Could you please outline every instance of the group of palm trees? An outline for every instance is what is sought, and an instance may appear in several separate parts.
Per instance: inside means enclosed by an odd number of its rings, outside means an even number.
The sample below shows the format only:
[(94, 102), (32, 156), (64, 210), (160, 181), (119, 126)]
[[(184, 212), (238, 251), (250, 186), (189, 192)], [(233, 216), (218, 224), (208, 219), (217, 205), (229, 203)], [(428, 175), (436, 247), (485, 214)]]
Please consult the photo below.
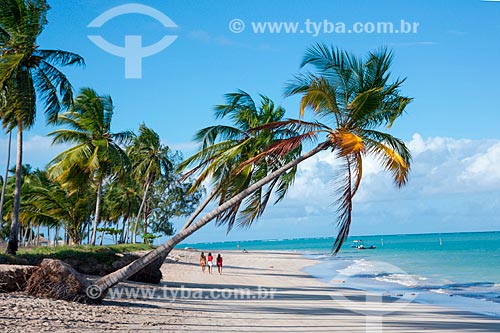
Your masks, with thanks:
[[(127, 240), (128, 225), (133, 227), (131, 240), (135, 241), (139, 222), (143, 221), (143, 235), (148, 233), (148, 217), (168, 218), (188, 213), (197, 200), (198, 192), (185, 196), (186, 186), (171, 186), (175, 164), (179, 157), (160, 142), (158, 134), (143, 124), (139, 129), (139, 135), (135, 135), (131, 132), (111, 133), (113, 106), (110, 96), (101, 96), (89, 88), (84, 88), (77, 97), (73, 99), (73, 88), (68, 79), (57, 67), (74, 65), (81, 66), (85, 63), (81, 56), (67, 51), (39, 49), (36, 42), (45, 25), (48, 6), (45, 0), (0, 0), (0, 117), (3, 127), (9, 135), (9, 160), (11, 135), (13, 130), (17, 129), (17, 154), (14, 181), (9, 192), (8, 170), (3, 180), (0, 207), (0, 223), (7, 219), (10, 225), (7, 253), (15, 254), (18, 248), (19, 235), (32, 234), (31, 227), (44, 225), (57, 228), (62, 225), (73, 243), (78, 244), (82, 241), (85, 227), (93, 215), (89, 244), (96, 244), (97, 229), (101, 221), (115, 222), (122, 220), (121, 242)], [(23, 167), (23, 133), (34, 125), (37, 101), (44, 106), (48, 123), (63, 127), (49, 134), (55, 144), (70, 143), (75, 145), (54, 158), (46, 171), (38, 170), (30, 174), (25, 173), (29, 168)], [(151, 231), (169, 234), (173, 231), (169, 221), (152, 224)], [(181, 203), (172, 209), (158, 202), (175, 198)], [(24, 226), (25, 233), (21, 233), (19, 226)], [(96, 205), (91, 209), (92, 200)], [(138, 204), (135, 199), (141, 197)], [(136, 221), (127, 221), (133, 217)]]
[[(323, 44), (317, 44), (307, 49), (301, 66), (303, 70), (286, 84), (285, 96), (300, 95), (299, 119), (285, 119), (285, 109), (274, 104), (270, 98), (263, 96), (257, 102), (244, 91), (227, 94), (225, 104), (215, 107), (215, 116), (223, 120), (223, 125), (210, 126), (197, 132), (195, 138), (200, 145), (199, 151), (178, 165), (182, 175), (175, 183), (182, 184), (191, 195), (207, 184), (212, 189), (180, 230), (166, 242), (129, 265), (98, 280), (95, 284), (105, 290), (154, 262), (159, 262), (180, 242), (214, 219), (218, 225), (226, 224), (229, 231), (235, 225), (248, 226), (261, 216), (270, 200), (277, 202), (283, 199), (297, 174), (298, 164), (308, 158), (325, 150), (335, 155), (339, 161), (334, 186), (338, 194), (336, 219), (339, 231), (332, 249), (337, 254), (348, 234), (352, 219), (353, 199), (361, 183), (363, 158), (371, 154), (392, 174), (395, 184), (400, 187), (407, 183), (410, 166), (410, 153), (404, 142), (386, 132), (404, 112), (411, 99), (402, 95), (400, 89), (404, 79), (391, 79), (392, 52), (382, 48), (362, 58)], [(60, 51), (40, 51), (35, 46), (35, 41), (45, 22), (45, 1), (23, 0), (0, 0), (2, 4), (0, 19), (0, 43), (2, 47), (2, 61), (0, 65), (3, 102), (1, 117), (7, 130), (18, 129), (18, 155), (16, 165), (16, 187), (12, 216), (12, 226), (18, 222), (21, 170), (22, 130), (30, 126), (34, 117), (34, 104), (26, 104), (24, 100), (33, 101), (37, 91), (45, 105), (49, 121), (69, 127), (50, 133), (55, 142), (72, 142), (77, 144), (54, 159), (49, 167), (50, 178), (57, 182), (72, 195), (80, 195), (72, 190), (91, 180), (95, 186), (92, 191), (96, 195), (91, 243), (95, 242), (95, 232), (101, 218), (102, 206), (112, 205), (102, 198), (102, 189), (109, 179), (121, 178), (120, 172), (114, 172), (115, 161), (122, 161), (127, 158), (120, 146), (132, 137), (128, 132), (111, 134), (108, 127), (111, 116), (111, 100), (107, 97), (99, 96), (90, 89), (84, 89), (74, 101), (71, 94), (72, 88), (62, 73), (53, 68), (42, 77), (47, 63), (56, 61), (61, 65), (82, 64), (83, 60), (77, 55)], [(132, 174), (142, 174), (142, 198), (135, 216), (138, 220), (147, 205), (149, 188), (154, 185), (159, 169), (172, 167), (159, 161), (152, 172), (148, 159), (137, 158), (141, 163), (132, 164)], [(20, 29), (32, 39), (14, 47)], [(142, 153), (146, 144), (129, 150), (129, 160)], [(313, 121), (305, 121), (302, 117), (306, 111), (312, 111)], [(210, 202), (214, 207), (211, 211), (200, 217)], [(192, 177), (197, 179), (191, 184), (183, 183)], [(99, 108), (100, 116), (91, 116)], [(98, 139), (89, 133), (99, 133)], [(94, 124), (96, 117), (103, 117)]]
[[(136, 242), (138, 233), (144, 239), (149, 239), (156, 233), (170, 235), (173, 230), (169, 217), (184, 215), (191, 212), (199, 200), (201, 190), (187, 195), (189, 182), (183, 187), (177, 182), (175, 168), (180, 158), (162, 144), (157, 133), (143, 124), (139, 128), (138, 134), (130, 132), (112, 133), (110, 129), (113, 108), (110, 97), (97, 95), (95, 91), (84, 87), (69, 110), (58, 116), (58, 124), (62, 127), (48, 134), (55, 144), (67, 143), (73, 145), (55, 157), (48, 165), (46, 170), (33, 170), (25, 165), (22, 170), (23, 179), (21, 188), (22, 198), (19, 217), (20, 225), (19, 238), (24, 245), (36, 245), (40, 237), (40, 226), (46, 227), (48, 231), (55, 228), (54, 241), (58, 244), (60, 227), (64, 229), (63, 243), (81, 244), (87, 234), (88, 244), (96, 245), (97, 233), (101, 234), (99, 245), (103, 243), (104, 234), (113, 235), (116, 243)], [(13, 184), (11, 177), (6, 192), (7, 199), (3, 208), (6, 216), (12, 216)], [(177, 207), (161, 206), (161, 201), (176, 200)]]
[[(293, 182), (297, 172), (297, 166), (303, 161), (323, 151), (329, 151), (337, 157), (339, 164), (333, 186), (338, 194), (336, 219), (339, 230), (332, 249), (332, 253), (337, 253), (348, 236), (352, 219), (353, 199), (361, 183), (363, 158), (368, 155), (374, 156), (386, 170), (392, 174), (395, 185), (402, 188), (409, 179), (411, 154), (403, 141), (382, 130), (390, 128), (404, 112), (411, 99), (400, 94), (400, 88), (404, 80), (391, 80), (389, 71), (393, 54), (384, 48), (370, 53), (363, 59), (324, 44), (318, 44), (307, 49), (301, 67), (311, 67), (313, 71), (300, 73), (286, 84), (285, 96), (301, 95), (299, 116), (303, 116), (306, 110), (312, 110), (317, 120), (308, 122), (301, 119), (284, 119), (284, 109), (276, 105), (267, 97), (262, 96), (259, 105), (244, 90), (226, 95), (226, 104), (216, 106), (215, 113), (218, 118), (228, 118), (232, 125), (215, 125), (200, 130), (194, 138), (200, 143), (200, 151), (181, 163), (181, 169), (189, 168), (185, 176), (196, 175), (197, 179), (190, 190), (195, 190), (204, 182), (211, 182), (212, 191), (179, 231), (166, 242), (129, 265), (99, 279), (95, 284), (102, 290), (106, 290), (149, 265), (161, 263), (174, 247), (199, 229), (215, 219), (217, 224), (226, 224), (229, 231), (236, 222), (243, 226), (248, 226), (262, 214), (269, 200), (273, 198), (276, 202), (282, 199)], [(209, 202), (216, 202), (215, 208), (201, 217), (200, 215)]]

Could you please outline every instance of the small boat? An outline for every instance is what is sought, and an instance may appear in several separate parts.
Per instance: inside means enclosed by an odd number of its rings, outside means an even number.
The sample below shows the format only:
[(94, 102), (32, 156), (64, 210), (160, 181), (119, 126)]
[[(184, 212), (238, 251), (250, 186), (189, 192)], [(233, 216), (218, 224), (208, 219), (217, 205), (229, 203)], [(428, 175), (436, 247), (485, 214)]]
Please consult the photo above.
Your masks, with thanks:
[(372, 249), (376, 249), (376, 246), (370, 245), (372, 246), (365, 246), (363, 240), (354, 240), (353, 243), (352, 247), (357, 249), (358, 250)]

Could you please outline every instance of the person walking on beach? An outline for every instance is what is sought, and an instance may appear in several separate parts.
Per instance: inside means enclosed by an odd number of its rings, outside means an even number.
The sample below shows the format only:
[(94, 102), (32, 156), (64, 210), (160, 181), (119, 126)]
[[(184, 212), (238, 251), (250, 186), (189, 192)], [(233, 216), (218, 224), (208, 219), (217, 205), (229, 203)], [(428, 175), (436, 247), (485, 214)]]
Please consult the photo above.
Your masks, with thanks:
[(207, 261), (208, 267), (208, 273), (211, 274), (212, 274), (213, 257), (211, 253), (209, 252), (207, 257), (208, 263)]
[(219, 274), (222, 274), (222, 264), (223, 260), (220, 254), (218, 254), (216, 261), (218, 269)]
[(204, 252), (202, 252), (200, 258), (200, 263), (202, 270), (203, 274), (205, 271), (206, 266), (207, 264), (207, 259), (205, 255), (204, 256)]

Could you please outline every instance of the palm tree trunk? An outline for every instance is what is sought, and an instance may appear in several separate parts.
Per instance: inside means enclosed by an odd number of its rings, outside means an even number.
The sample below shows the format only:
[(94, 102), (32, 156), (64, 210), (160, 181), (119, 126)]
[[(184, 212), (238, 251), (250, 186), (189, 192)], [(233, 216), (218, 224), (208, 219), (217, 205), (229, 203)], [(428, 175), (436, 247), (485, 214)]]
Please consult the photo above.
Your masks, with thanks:
[[(137, 216), (136, 221), (136, 225), (135, 229), (137, 228), (137, 224), (139, 223), (141, 215), (144, 209), (145, 204), (146, 202), (147, 194), (149, 190), (150, 185), (152, 181), (152, 175), (150, 175), (147, 180), (145, 186), (145, 188), (142, 199)], [(144, 220), (144, 228), (146, 228), (146, 220)], [(134, 244), (135, 242), (135, 235), (136, 233), (134, 231)]]
[(191, 215), (188, 220), (182, 228), (181, 230), (185, 229), (191, 225), (191, 224), (195, 219), (203, 210), (214, 197), (219, 189), (221, 185), (217, 185), (214, 189), (204, 201)]
[(102, 246), (103, 244), (103, 240), (105, 233), (105, 232), (106, 231), (102, 230), (100, 239), (99, 246)]
[(87, 223), (87, 245), (90, 245), (91, 232), (90, 231), (90, 224), (88, 220)]
[(5, 175), (2, 186), (0, 201), (0, 229), (2, 228), (3, 224), (3, 208), (6, 189), (9, 170), (10, 164), (11, 147), (12, 135), (12, 131), (9, 131), (8, 148), (7, 155), (6, 168)]
[(143, 217), (144, 221), (143, 224), (143, 235), (147, 234), (147, 227), (148, 229), (147, 221), (147, 217), (148, 219), (147, 215), (146, 210), (147, 212), (147, 206), (143, 211)]
[(102, 246), (103, 244), (103, 240), (105, 233), (105, 229), (107, 225), (107, 223), (105, 220), (103, 226), (101, 233), (100, 241), (99, 242), (99, 246)]
[(15, 175), (15, 181), (14, 200), (13, 207), (12, 220), (9, 239), (8, 243), (7, 252), (9, 254), (15, 255), (18, 249), (18, 239), (19, 217), (20, 204), (21, 196), (22, 174), (23, 131), (23, 126), (22, 121), (18, 121), (17, 146), (16, 166)]
[(38, 224), (36, 232), (36, 236), (35, 245), (37, 246), (39, 245), (40, 231), (40, 224)]
[(329, 147), (329, 141), (322, 143), (307, 153), (283, 166), (260, 180), (210, 212), (186, 229), (182, 230), (160, 246), (128, 265), (114, 272), (103, 277), (96, 281), (96, 285), (103, 291), (107, 291), (109, 288), (126, 279), (154, 261), (159, 259), (163, 255), (170, 252), (177, 244), (208, 223), (227, 209), (244, 199), (251, 194), (301, 162)]
[(31, 223), (29, 223), (28, 226), (28, 239), (27, 246), (31, 246), (32, 244), (33, 236), (33, 232)]
[(119, 243), (124, 243), (125, 235), (125, 231), (128, 218), (128, 214), (126, 214), (123, 218), (122, 225), (122, 229), (120, 234)]
[[(24, 233), (21, 239), (21, 245), (25, 247), (27, 246), (28, 238), (29, 235), (28, 234), (29, 228), (24, 228)], [(23, 228), (22, 226), (21, 229)]]
[(101, 175), (98, 180), (98, 184), (97, 195), (95, 211), (94, 215), (93, 228), (92, 234), (91, 243), (90, 245), (94, 246), (96, 241), (97, 229), (97, 227), (100, 221), (101, 207), (102, 194), (103, 182), (103, 178)]
[(136, 244), (137, 230), (138, 223), (137, 221), (134, 225), (132, 237), (132, 243), (135, 244)]
[(67, 245), (67, 241), (66, 243), (67, 237), (67, 224), (65, 223), (63, 227), (64, 236), (63, 237), (63, 245)]
[[(219, 183), (212, 191), (209, 195), (195, 211), (191, 215), (188, 220), (182, 228), (181, 231), (189, 227), (192, 223), (206, 207), (214, 197), (221, 186)], [(162, 258), (156, 261), (155, 260), (155, 265), (159, 265), (154, 269), (159, 269), (165, 260), (169, 253), (170, 252), (166, 252), (160, 257)]]
[(128, 219), (127, 222), (126, 230), (125, 231), (124, 241), (127, 245), (129, 241), (130, 222), (130, 219)]
[(60, 226), (56, 225), (55, 235), (55, 239), (54, 246), (57, 246), (58, 245), (59, 231), (59, 227)]

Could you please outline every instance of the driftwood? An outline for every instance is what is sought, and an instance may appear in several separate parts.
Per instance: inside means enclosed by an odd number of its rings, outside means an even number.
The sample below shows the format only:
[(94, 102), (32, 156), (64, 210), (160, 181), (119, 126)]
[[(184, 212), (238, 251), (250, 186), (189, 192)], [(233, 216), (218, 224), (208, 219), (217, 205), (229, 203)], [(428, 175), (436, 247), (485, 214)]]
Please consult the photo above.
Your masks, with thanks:
[(32, 274), (37, 268), (36, 266), (16, 265), (0, 265), (0, 292), (11, 292), (22, 291), (26, 286), (28, 281)]
[(33, 273), (28, 281), (25, 289), (26, 293), (33, 296), (85, 303), (99, 303), (105, 295), (89, 295), (94, 297), (90, 297), (87, 293), (90, 283), (83, 275), (79, 273), (69, 265), (59, 260), (51, 259), (44, 259), (39, 266)]

